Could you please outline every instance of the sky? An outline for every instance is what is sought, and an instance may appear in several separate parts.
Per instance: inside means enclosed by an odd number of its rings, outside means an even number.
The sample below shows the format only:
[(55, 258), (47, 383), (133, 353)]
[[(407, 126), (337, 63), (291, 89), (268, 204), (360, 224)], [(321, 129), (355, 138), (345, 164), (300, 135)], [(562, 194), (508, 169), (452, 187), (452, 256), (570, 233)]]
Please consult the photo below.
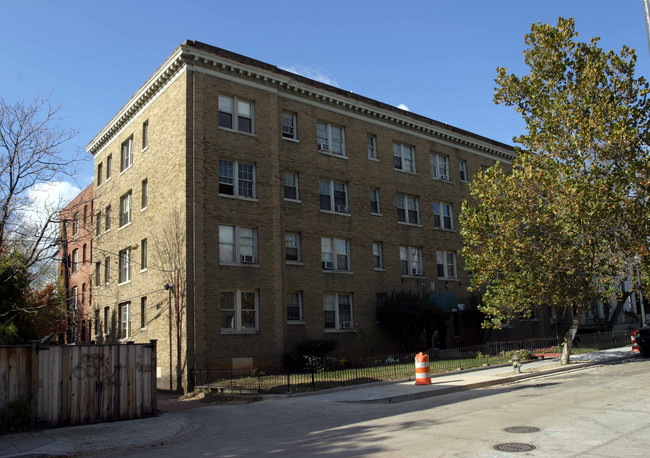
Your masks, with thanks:
[[(501, 66), (520, 76), (528, 73), (523, 61), (524, 37), (533, 22), (556, 24), (558, 16), (574, 17), (581, 41), (599, 35), (601, 48), (619, 51), (624, 44), (637, 50), (637, 75), (650, 76), (650, 56), (641, 0), (514, 0), (342, 1), (316, 2), (305, 0), (297, 2), (249, 0), (245, 2), (141, 0), (81, 1), (56, 0), (0, 0), (0, 94), (7, 102), (30, 101), (39, 94), (50, 94), (50, 101), (63, 105), (64, 126), (80, 130), (78, 136), (67, 145), (68, 151), (83, 149), (174, 50), (187, 39), (200, 41), (260, 60), (395, 106), (407, 107), (410, 111), (508, 144), (525, 129), (519, 115), (512, 108), (493, 104), (496, 68)], [(86, 153), (78, 173), (59, 182), (68, 200), (93, 181), (92, 155)]]

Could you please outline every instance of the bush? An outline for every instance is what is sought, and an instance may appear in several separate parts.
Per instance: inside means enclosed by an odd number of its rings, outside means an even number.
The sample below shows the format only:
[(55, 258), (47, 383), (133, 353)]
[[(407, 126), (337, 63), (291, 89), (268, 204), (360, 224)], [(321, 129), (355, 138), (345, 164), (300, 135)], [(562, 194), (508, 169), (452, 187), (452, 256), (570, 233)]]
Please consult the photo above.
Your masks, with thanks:
[(518, 349), (520, 350), (503, 351), (498, 355), (504, 358), (511, 359), (515, 354), (519, 356), (520, 360), (530, 360), (535, 359), (534, 355), (531, 351), (524, 349)]
[(301, 344), (297, 347), (297, 352), (302, 355), (310, 355), (320, 357), (325, 357), (329, 353), (333, 352), (337, 347), (337, 343), (335, 340), (323, 339), (312, 340), (306, 341)]
[(31, 405), (29, 401), (19, 398), (7, 404), (6, 415), (2, 426), (6, 430), (13, 432), (19, 431), (23, 431), (29, 428), (32, 416)]

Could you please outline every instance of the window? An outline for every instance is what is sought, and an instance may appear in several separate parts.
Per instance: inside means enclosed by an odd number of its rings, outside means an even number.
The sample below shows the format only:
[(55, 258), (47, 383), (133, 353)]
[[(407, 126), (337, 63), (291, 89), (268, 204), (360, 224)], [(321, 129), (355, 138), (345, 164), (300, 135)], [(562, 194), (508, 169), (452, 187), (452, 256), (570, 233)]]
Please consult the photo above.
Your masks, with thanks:
[(324, 295), (324, 325), (325, 329), (338, 330), (349, 330), (353, 328), (352, 301), (352, 294), (328, 293)]
[(85, 304), (86, 294), (86, 283), (83, 283), (82, 286), (81, 299), (81, 303), (82, 305)]
[(148, 242), (146, 238), (141, 240), (141, 254), (140, 265), (141, 271), (146, 270), (148, 265), (147, 263), (148, 261)]
[(253, 228), (247, 228), (231, 226), (222, 226), (219, 226), (219, 259), (220, 263), (231, 264), (257, 264), (257, 230)]
[(367, 137), (367, 147), (368, 159), (378, 160), (377, 143), (377, 139), (376, 135), (372, 135), (370, 133)]
[(84, 205), (83, 214), (83, 218), (82, 223), (84, 228), (86, 228), (87, 223), (88, 209), (87, 205)]
[(111, 225), (111, 205), (108, 205), (105, 209), (105, 230), (106, 232), (110, 231)]
[(70, 299), (70, 309), (73, 310), (77, 310), (78, 308), (78, 287), (74, 286), (76, 287), (71, 288)]
[(72, 229), (72, 235), (75, 236), (79, 234), (80, 225), (79, 218), (79, 213), (75, 212), (73, 216)]
[(124, 226), (132, 221), (132, 193), (133, 192), (129, 191), (120, 198), (120, 227)]
[(253, 103), (236, 99), (232, 97), (220, 95), (218, 99), (219, 109), (219, 127), (246, 133), (253, 133)]
[(144, 330), (147, 326), (147, 298), (148, 297), (145, 296), (141, 297), (140, 310), (140, 328)]
[(233, 290), (229, 291), (220, 291), (220, 309), (223, 321), (222, 330), (228, 330), (242, 332), (252, 332), (258, 329), (258, 312), (259, 308), (258, 301), (258, 293), (254, 290)]
[(320, 196), (320, 210), (331, 211), (341, 213), (349, 213), (348, 209), (347, 190), (347, 183), (330, 180), (319, 180)]
[(343, 271), (351, 271), (349, 251), (350, 253), (350, 241), (347, 239), (331, 238), (321, 237), (322, 267), (323, 270)]
[(383, 254), (383, 244), (380, 242), (373, 242), (372, 248), (373, 250), (373, 265), (374, 269), (384, 269)]
[(133, 138), (131, 137), (122, 144), (121, 149), (121, 166), (120, 171), (122, 172), (127, 169), (132, 165), (132, 150)]
[(401, 274), (404, 276), (423, 276), (422, 257), (422, 248), (409, 246), (400, 246), (400, 256)]
[(449, 157), (445, 155), (439, 154), (430, 154), (430, 158), (431, 178), (439, 180), (450, 181), (449, 170)]
[(377, 215), (381, 214), (379, 188), (374, 188), (370, 190), (370, 205), (371, 213)]
[(287, 262), (301, 262), (300, 238), (300, 234), (296, 233), (286, 233), (285, 236), (285, 258)]
[(219, 194), (250, 198), (255, 198), (255, 164), (241, 163), (235, 161), (225, 160), (219, 160)]
[(73, 273), (78, 271), (79, 260), (79, 256), (78, 249), (74, 249), (72, 252), (71, 265), (71, 270)]
[(322, 152), (333, 154), (346, 157), (345, 147), (344, 128), (336, 126), (327, 123), (317, 122), (317, 136), (318, 150)]
[(120, 334), (119, 338), (124, 339), (129, 338), (131, 334), (131, 327), (130, 306), (130, 302), (126, 302), (119, 305), (120, 321)]
[(104, 308), (104, 334), (107, 335), (109, 334), (109, 322), (110, 310), (110, 306), (109, 308), (108, 306)]
[(101, 234), (101, 212), (97, 212), (96, 214), (95, 227), (95, 235), (98, 236)]
[(143, 123), (142, 128), (142, 149), (143, 151), (148, 148), (149, 144), (149, 121), (147, 120)]
[(298, 174), (293, 172), (284, 172), (284, 198), (288, 200), (299, 200)]
[(415, 173), (414, 147), (406, 145), (399, 143), (393, 143), (394, 164), (394, 168), (402, 171), (411, 173)]
[(99, 336), (101, 330), (100, 321), (100, 310), (95, 308), (94, 313), (94, 334), (95, 336)]
[(94, 277), (95, 282), (94, 283), (95, 287), (99, 287), (101, 284), (101, 262), (96, 262), (95, 265), (95, 279)]
[(97, 187), (101, 186), (103, 177), (103, 164), (101, 163), (100, 162), (97, 166), (97, 175), (96, 179), (97, 183)]
[(111, 178), (112, 174), (112, 154), (110, 154), (107, 156), (106, 163), (106, 179), (107, 181)]
[(460, 179), (463, 183), (468, 181), (467, 166), (467, 162), (464, 160), (460, 160), (459, 163), (459, 167)]
[(84, 266), (87, 261), (87, 244), (83, 244), (82, 251), (82, 264), (83, 262)]
[(415, 225), (419, 224), (419, 197), (401, 194), (397, 194), (397, 203), (398, 221), (401, 222)]
[(282, 128), (282, 137), (287, 139), (297, 140), (297, 118), (295, 113), (283, 112), (281, 116)]
[(453, 230), (453, 221), (452, 204), (443, 202), (433, 202), (434, 223), (434, 227), (438, 229)]
[(293, 292), (287, 292), (287, 321), (303, 321), (302, 308), (302, 292), (297, 291)]
[(107, 286), (108, 285), (110, 281), (110, 257), (106, 257), (104, 260), (104, 282)]
[(141, 210), (143, 210), (147, 208), (148, 204), (148, 179), (143, 179), (141, 185)]
[(131, 248), (129, 247), (124, 249), (119, 252), (119, 284), (131, 281)]
[(456, 257), (456, 253), (453, 251), (436, 251), (437, 261), (437, 270), (438, 278), (449, 279), (457, 279)]

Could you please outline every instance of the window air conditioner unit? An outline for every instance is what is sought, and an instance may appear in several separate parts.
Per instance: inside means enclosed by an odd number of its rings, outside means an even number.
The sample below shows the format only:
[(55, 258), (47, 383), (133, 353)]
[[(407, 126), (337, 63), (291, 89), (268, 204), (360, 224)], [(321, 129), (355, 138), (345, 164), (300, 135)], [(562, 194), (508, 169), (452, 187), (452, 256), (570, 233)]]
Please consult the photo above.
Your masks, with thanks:
[(347, 213), (347, 206), (343, 205), (335, 205), (334, 208), (335, 212)]
[(241, 255), (241, 263), (246, 264), (252, 264), (256, 261), (255, 260), (254, 256), (250, 255)]
[(329, 145), (326, 143), (321, 143), (317, 145), (319, 146), (318, 147), (319, 151), (325, 151), (329, 152)]
[(327, 262), (323, 261), (322, 264), (323, 271), (324, 270), (332, 270), (334, 269), (333, 262)]
[(413, 269), (412, 270), (412, 274), (415, 276), (419, 276), (423, 275), (423, 271), (424, 270), (415, 268)]
[(351, 329), (351, 322), (347, 321), (340, 323), (340, 328), (343, 329)]

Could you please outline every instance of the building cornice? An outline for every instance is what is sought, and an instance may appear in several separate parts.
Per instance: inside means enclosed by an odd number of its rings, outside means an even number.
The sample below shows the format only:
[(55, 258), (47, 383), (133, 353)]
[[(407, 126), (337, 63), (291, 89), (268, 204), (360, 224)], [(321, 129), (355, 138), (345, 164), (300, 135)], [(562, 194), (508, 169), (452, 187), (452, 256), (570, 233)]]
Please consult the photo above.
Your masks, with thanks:
[(271, 88), (319, 103), (336, 109), (354, 112), (360, 115), (410, 131), (416, 132), (420, 135), (443, 141), (447, 144), (456, 145), (510, 161), (516, 156), (513, 147), (462, 129), (442, 123), (426, 117), (350, 92), (283, 70), (275, 66), (199, 42), (188, 41), (178, 47), (174, 52), (133, 96), (129, 101), (89, 144), (85, 149), (92, 154), (96, 154), (175, 76), (184, 66), (216, 72)]

